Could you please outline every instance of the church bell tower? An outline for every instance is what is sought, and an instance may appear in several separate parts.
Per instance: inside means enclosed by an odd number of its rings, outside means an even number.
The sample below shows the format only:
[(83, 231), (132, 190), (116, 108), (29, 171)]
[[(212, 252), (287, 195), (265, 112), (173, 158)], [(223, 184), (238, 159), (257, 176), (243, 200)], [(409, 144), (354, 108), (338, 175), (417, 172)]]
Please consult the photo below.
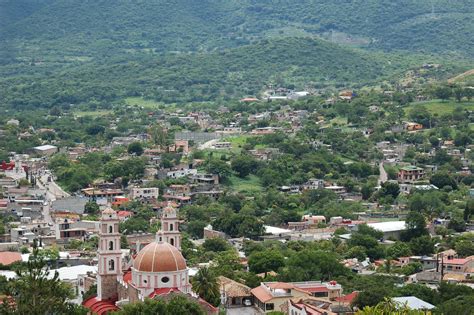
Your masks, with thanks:
[(181, 235), (179, 231), (179, 221), (177, 215), (177, 210), (170, 206), (164, 208), (161, 218), (161, 227), (156, 236), (156, 242), (166, 242), (180, 250), (181, 250)]
[(118, 294), (117, 291), (118, 285), (117, 278), (121, 273), (121, 266), (122, 268), (120, 241), (119, 224), (118, 214), (112, 208), (107, 208), (101, 214), (98, 251), (98, 269), (97, 292), (97, 296), (99, 300), (105, 300), (116, 299)]

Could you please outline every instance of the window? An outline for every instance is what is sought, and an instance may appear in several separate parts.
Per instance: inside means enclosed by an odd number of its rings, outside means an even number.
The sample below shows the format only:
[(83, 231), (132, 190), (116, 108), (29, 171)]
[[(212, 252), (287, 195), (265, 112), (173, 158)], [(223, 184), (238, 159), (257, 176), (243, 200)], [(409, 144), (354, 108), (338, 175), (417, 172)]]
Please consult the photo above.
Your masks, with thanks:
[(109, 229), (109, 233), (113, 233), (113, 228), (110, 224)]
[(114, 245), (113, 241), (110, 241), (109, 244), (109, 250), (113, 250), (114, 248), (113, 249)]
[(170, 231), (173, 231), (173, 224), (170, 224)]
[(113, 271), (115, 270), (114, 261), (115, 260), (109, 260), (109, 271)]
[(272, 303), (268, 303), (264, 305), (266, 306), (265, 310), (267, 311), (270, 310), (274, 310), (274, 304)]
[(167, 277), (162, 277), (161, 280), (163, 283), (168, 283), (170, 279)]
[(173, 247), (174, 245), (174, 239), (170, 239), (170, 243)]

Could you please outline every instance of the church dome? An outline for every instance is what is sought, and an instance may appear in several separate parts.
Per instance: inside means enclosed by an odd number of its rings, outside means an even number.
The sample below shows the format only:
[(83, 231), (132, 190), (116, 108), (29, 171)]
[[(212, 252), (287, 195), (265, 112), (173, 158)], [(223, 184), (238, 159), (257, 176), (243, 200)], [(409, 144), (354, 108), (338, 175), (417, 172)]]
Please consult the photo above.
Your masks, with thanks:
[(148, 272), (173, 272), (182, 270), (186, 270), (186, 262), (180, 251), (175, 247), (165, 242), (152, 242), (146, 246), (139, 252), (134, 261), (133, 266), (137, 271)]

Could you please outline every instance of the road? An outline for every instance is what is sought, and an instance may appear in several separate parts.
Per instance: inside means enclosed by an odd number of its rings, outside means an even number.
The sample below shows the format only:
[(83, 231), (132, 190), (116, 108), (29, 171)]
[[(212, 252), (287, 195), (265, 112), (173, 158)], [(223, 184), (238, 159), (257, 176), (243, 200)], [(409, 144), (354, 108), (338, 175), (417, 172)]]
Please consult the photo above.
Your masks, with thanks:
[(59, 199), (71, 196), (60, 187), (52, 180), (48, 183), (49, 172), (42, 172), (40, 176), (38, 176), (37, 185), (39, 188), (45, 191), (45, 201), (43, 207), (42, 213), (44, 220), (48, 223), (54, 223), (52, 219), (50, 214), (52, 202)]
[(381, 186), (381, 184), (387, 181), (388, 181), (388, 175), (384, 168), (384, 165), (382, 160), (379, 165), (379, 173), (378, 186)]

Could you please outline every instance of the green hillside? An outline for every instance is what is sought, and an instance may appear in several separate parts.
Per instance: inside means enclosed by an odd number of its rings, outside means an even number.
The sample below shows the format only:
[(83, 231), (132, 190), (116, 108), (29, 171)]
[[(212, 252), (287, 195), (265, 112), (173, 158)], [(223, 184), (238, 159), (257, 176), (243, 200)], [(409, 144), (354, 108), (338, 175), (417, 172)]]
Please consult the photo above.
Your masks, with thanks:
[(144, 54), (100, 60), (69, 66), (65, 69), (52, 72), (48, 75), (46, 70), (26, 75), (9, 75), (0, 80), (0, 89), (3, 93), (4, 104), (17, 108), (76, 104), (92, 100), (100, 102), (108, 102), (130, 96), (140, 96), (166, 102), (203, 101), (234, 98), (257, 94), (269, 84), (302, 88), (306, 86), (318, 87), (331, 86), (346, 87), (371, 83), (397, 74), (414, 65), (420, 65), (427, 60), (420, 57), (372, 53), (357, 49), (346, 48), (320, 40), (300, 38), (289, 38), (280, 40), (264, 41), (255, 44), (213, 53), (175, 54), (160, 55), (156, 54)]
[[(447, 52), (474, 55), (474, 43), (471, 38), (474, 31), (474, 7), (471, 0), (446, 1), (442, 0), (376, 0), (358, 1), (336, 0), (332, 1), (314, 0), (223, 0), (120, 0), (116, 1), (96, 0), (53, 0), (33, 1), (21, 0), (15, 1), (9, 0), (2, 4), (3, 15), (14, 15), (0, 25), (0, 36), (17, 55), (33, 57), (55, 54), (70, 56), (110, 55), (122, 52), (147, 51), (151, 50), (159, 52), (209, 50), (239, 46), (270, 36), (291, 36), (298, 34), (334, 39), (333, 33), (339, 34), (339, 40), (350, 43), (357, 38), (370, 47), (388, 50), (401, 49), (429, 52)], [(20, 6), (29, 8), (24, 14), (18, 14)]]

